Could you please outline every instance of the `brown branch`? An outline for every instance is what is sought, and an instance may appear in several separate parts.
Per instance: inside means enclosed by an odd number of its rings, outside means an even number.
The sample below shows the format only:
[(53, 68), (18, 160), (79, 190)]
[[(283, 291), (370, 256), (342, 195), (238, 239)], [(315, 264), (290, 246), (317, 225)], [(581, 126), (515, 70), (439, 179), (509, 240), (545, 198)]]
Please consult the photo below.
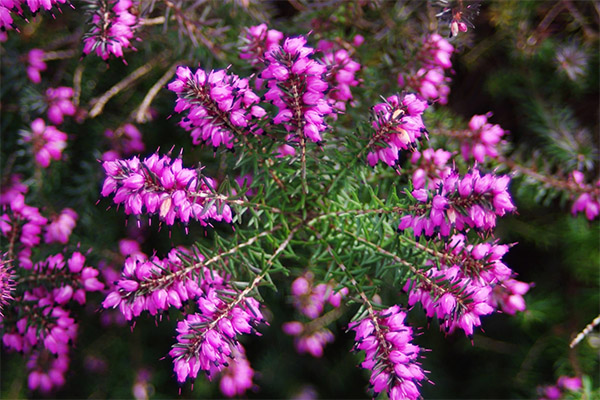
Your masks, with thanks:
[(153, 67), (163, 61), (163, 57), (159, 56), (140, 67), (135, 70), (129, 75), (112, 87), (101, 96), (93, 99), (89, 103), (93, 105), (89, 113), (90, 118), (94, 118), (102, 113), (104, 107), (108, 101), (137, 80), (151, 71)]

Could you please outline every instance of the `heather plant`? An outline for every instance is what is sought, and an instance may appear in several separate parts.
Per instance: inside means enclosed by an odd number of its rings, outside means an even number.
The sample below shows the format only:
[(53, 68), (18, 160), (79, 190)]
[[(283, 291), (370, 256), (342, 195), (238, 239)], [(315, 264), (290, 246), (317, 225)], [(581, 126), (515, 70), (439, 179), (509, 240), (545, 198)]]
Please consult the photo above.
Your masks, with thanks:
[(592, 3), (431, 1), (427, 2), (307, 2), (88, 0), (74, 3), (5, 1), (0, 6), (3, 54), (0, 309), (2, 344), (2, 392), (8, 396), (83, 397), (377, 397), (395, 399), (455, 397), (591, 398), (598, 394), (597, 336), (600, 182), (598, 173), (597, 96), (598, 37), (597, 8)]

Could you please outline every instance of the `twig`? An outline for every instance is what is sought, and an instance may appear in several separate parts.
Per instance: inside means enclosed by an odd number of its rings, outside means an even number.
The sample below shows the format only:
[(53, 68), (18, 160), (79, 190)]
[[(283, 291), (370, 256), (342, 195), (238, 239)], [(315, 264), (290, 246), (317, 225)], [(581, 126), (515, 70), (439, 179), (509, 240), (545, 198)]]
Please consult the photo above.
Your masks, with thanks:
[(73, 98), (73, 104), (77, 107), (79, 106), (81, 91), (81, 85), (83, 72), (84, 68), (84, 64), (80, 63), (76, 68), (74, 73), (73, 82), (74, 91)]
[(158, 81), (152, 86), (148, 92), (140, 105), (133, 113), (135, 116), (135, 121), (139, 123), (144, 123), (148, 121), (147, 114), (148, 116), (148, 109), (150, 105), (160, 90), (162, 89), (169, 79), (171, 79), (180, 62), (178, 61), (172, 65)]
[(107, 102), (135, 81), (150, 72), (154, 66), (163, 61), (163, 57), (158, 57), (135, 70), (129, 75), (112, 87), (100, 97), (91, 100), (90, 104), (94, 104), (89, 113), (90, 118), (94, 118), (100, 114)]
[(572, 340), (570, 344), (570, 348), (573, 348), (579, 344), (596, 326), (600, 325), (600, 314), (590, 323)]

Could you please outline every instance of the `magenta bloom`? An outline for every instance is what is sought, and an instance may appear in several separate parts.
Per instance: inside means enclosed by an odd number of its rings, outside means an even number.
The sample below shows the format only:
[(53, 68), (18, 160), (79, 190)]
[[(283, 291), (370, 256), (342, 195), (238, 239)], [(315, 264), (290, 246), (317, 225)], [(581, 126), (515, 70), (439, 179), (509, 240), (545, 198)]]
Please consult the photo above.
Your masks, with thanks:
[(12, 271), (12, 267), (10, 262), (6, 261), (3, 256), (0, 260), (0, 322), (4, 318), (3, 311), (4, 307), (9, 304), (9, 302), (13, 300), (12, 293), (15, 287), (14, 276)]
[(206, 291), (205, 296), (200, 299), (206, 300), (203, 305), (199, 303), (202, 313), (191, 314), (177, 324), (177, 342), (169, 353), (174, 361), (174, 369), (178, 382), (183, 383), (189, 378), (195, 379), (201, 369), (208, 374), (215, 370), (220, 371), (230, 363), (238, 343), (235, 336), (242, 334), (256, 333), (255, 327), (264, 320), (260, 311), (260, 304), (254, 298), (246, 298), (232, 308), (217, 296), (216, 292), (217, 288)]
[(42, 118), (38, 118), (32, 122), (31, 128), (31, 132), (27, 132), (24, 137), (25, 141), (33, 143), (33, 151), (35, 156), (35, 160), (37, 164), (44, 168), (49, 166), (52, 159), (57, 160), (61, 159), (62, 152), (66, 147), (66, 143), (67, 137), (66, 133), (59, 131), (55, 126), (47, 126)]
[(264, 54), (277, 48), (283, 38), (283, 33), (273, 29), (269, 29), (265, 23), (258, 25), (245, 28), (244, 34), (241, 38), (242, 44), (240, 51), (240, 58), (244, 60), (248, 60), (251, 65), (256, 65), (264, 62)]
[(372, 371), (370, 381), (370, 385), (375, 393), (386, 392), (391, 400), (409, 399), (414, 400), (418, 399), (420, 395), (418, 386), (425, 377), (425, 372), (417, 361), (421, 349), (417, 346), (412, 344), (412, 328), (404, 323), (406, 315), (398, 306), (393, 306), (378, 313), (374, 320), (367, 318), (350, 324), (350, 328), (356, 332), (354, 349), (365, 351), (365, 359), (360, 365), (364, 368)]
[(323, 62), (328, 66), (327, 81), (331, 89), (327, 92), (327, 100), (334, 109), (341, 112), (345, 111), (347, 102), (351, 101), (353, 98), (350, 87), (358, 86), (359, 82), (355, 77), (356, 72), (361, 68), (360, 64), (353, 60), (347, 50), (343, 49), (334, 50), (334, 43), (323, 40), (318, 43), (317, 50), (323, 52)]
[(47, 66), (44, 60), (44, 51), (40, 49), (33, 49), (29, 51), (27, 61), (28, 59), (27, 74), (31, 82), (37, 84), (41, 82), (41, 76), (40, 72), (46, 70)]
[(237, 397), (241, 396), (249, 389), (253, 387), (252, 379), (254, 375), (254, 371), (246, 357), (244, 349), (242, 345), (232, 347), (233, 355), (229, 366), (222, 370), (219, 386), (220, 389), (223, 394), (228, 397)]
[(73, 210), (69, 208), (65, 208), (56, 218), (52, 220), (46, 228), (44, 239), (46, 243), (51, 243), (55, 242), (65, 244), (67, 243), (78, 218), (78, 214)]
[(123, 58), (123, 49), (129, 48), (136, 50), (130, 43), (134, 36), (134, 30), (137, 23), (137, 17), (130, 12), (132, 8), (133, 4), (132, 0), (108, 0), (105, 4), (103, 1), (98, 9), (93, 10), (92, 19), (93, 28), (84, 36), (84, 43), (83, 52), (85, 55), (95, 52), (101, 59), (106, 60), (112, 55)]
[(327, 128), (324, 117), (332, 113), (332, 109), (325, 98), (325, 92), (330, 88), (325, 78), (327, 67), (310, 58), (315, 49), (306, 46), (306, 39), (302, 37), (292, 37), (285, 40), (283, 46), (278, 47), (266, 53), (265, 58), (266, 66), (259, 76), (266, 81), (268, 90), (265, 95), (265, 99), (277, 106), (278, 112), (272, 123), (280, 125), (291, 135), (289, 141), (294, 142), (302, 141), (307, 138), (313, 142), (318, 143), (322, 141), (322, 134)]
[(421, 304), (428, 318), (436, 318), (447, 332), (452, 332), (457, 328), (462, 329), (468, 337), (472, 337), (475, 328), (481, 325), (481, 317), (490, 314), (498, 308), (510, 314), (525, 310), (525, 302), (522, 296), (528, 291), (530, 284), (514, 280), (514, 272), (502, 262), (502, 257), (508, 252), (509, 246), (485, 242), (473, 245), (467, 244), (465, 235), (458, 234), (451, 237), (438, 257), (427, 262), (430, 267), (424, 274), (408, 280), (403, 289), (408, 293), (408, 304), (412, 306), (417, 303)]
[(0, 230), (5, 237), (15, 234), (13, 229), (21, 229), (17, 237), (20, 244), (26, 248), (36, 247), (40, 242), (40, 235), (48, 220), (40, 214), (39, 209), (25, 204), (24, 195), (19, 193), (14, 197), (10, 203), (10, 210), (6, 213), (0, 216)]
[(72, 98), (74, 94), (73, 88), (67, 87), (59, 87), (57, 88), (49, 88), (46, 92), (46, 100), (48, 103), (48, 118), (51, 123), (58, 125), (64, 123), (64, 115), (73, 116), (76, 112), (76, 108), (72, 101)]
[(580, 212), (584, 212), (588, 220), (594, 220), (600, 213), (600, 180), (597, 181), (595, 187), (585, 183), (584, 180), (584, 175), (579, 171), (573, 171), (571, 175), (571, 180), (577, 191), (582, 193), (576, 195), (577, 197), (574, 202), (571, 209), (572, 214), (575, 215)]
[[(373, 120), (372, 125), (375, 131), (368, 145), (372, 151), (367, 155), (368, 165), (375, 166), (380, 160), (391, 166), (397, 165), (400, 150), (412, 150), (423, 136), (426, 137), (427, 131), (422, 120), (422, 114), (427, 107), (427, 103), (419, 99), (413, 94), (408, 94), (401, 98), (397, 95), (389, 96), (384, 103), (376, 104), (373, 108)], [(386, 145), (380, 145), (381, 141)]]
[(471, 172), (461, 177), (455, 171), (444, 178), (435, 190), (419, 189), (411, 192), (416, 201), (412, 212), (405, 214), (401, 219), (397, 230), (402, 231), (412, 227), (415, 238), (423, 234), (430, 237), (436, 234), (443, 236), (449, 236), (452, 231), (462, 232), (467, 229), (472, 228), (485, 232), (490, 233), (496, 225), (496, 218), (515, 211), (515, 207), (507, 190), (510, 179), (508, 176), (496, 176), (492, 174), (481, 175), (475, 167)]
[(215, 184), (211, 179), (200, 175), (197, 170), (183, 168), (181, 156), (176, 159), (171, 159), (168, 155), (160, 156), (156, 153), (141, 161), (136, 157), (127, 160), (105, 161), (103, 166), (107, 176), (102, 189), (102, 196), (106, 197), (115, 192), (114, 200), (115, 204), (123, 204), (125, 213), (139, 216), (145, 213), (151, 215), (158, 214), (159, 219), (169, 225), (173, 225), (176, 219), (186, 224), (191, 220), (196, 220), (204, 226), (209, 225), (209, 220), (231, 222), (232, 216), (230, 207), (226, 204), (220, 207), (217, 201), (210, 203), (209, 199), (215, 196), (214, 189)]
[(435, 150), (431, 148), (427, 148), (421, 152), (417, 150), (413, 151), (411, 157), (411, 163), (419, 167), (413, 173), (412, 178), (412, 182), (414, 189), (421, 189), (426, 188), (433, 191), (442, 181), (446, 177), (451, 174), (452, 170), (448, 163), (453, 154), (442, 149)]
[(294, 336), (294, 343), (296, 350), (299, 354), (307, 353), (316, 358), (322, 357), (324, 349), (327, 343), (333, 342), (335, 338), (332, 332), (326, 328), (320, 327), (318, 329), (310, 330), (305, 329), (307, 326), (298, 321), (291, 321), (283, 324), (282, 329), (287, 335)]
[(168, 89), (176, 93), (178, 97), (176, 102), (175, 111), (179, 113), (187, 111), (186, 117), (181, 121), (180, 125), (190, 132), (194, 145), (205, 143), (212, 145), (215, 149), (222, 145), (229, 149), (233, 148), (236, 135), (245, 135), (249, 133), (262, 134), (262, 130), (257, 127), (252, 119), (261, 119), (266, 113), (264, 109), (258, 105), (260, 98), (249, 88), (247, 79), (241, 79), (235, 75), (228, 75), (226, 70), (212, 71), (208, 74), (199, 68), (193, 75), (188, 67), (179, 67), (176, 73), (177, 79), (168, 85)]
[(472, 156), (477, 162), (482, 163), (485, 161), (485, 157), (496, 158), (498, 155), (497, 145), (501, 142), (501, 137), (507, 133), (498, 125), (493, 125), (487, 122), (488, 118), (493, 114), (489, 113), (484, 115), (474, 115), (469, 122), (469, 127), (468, 136), (462, 140), (461, 147), (461, 152), (465, 161), (469, 161)]
[(408, 75), (401, 73), (398, 77), (398, 85), (402, 87), (406, 85), (417, 91), (423, 99), (437, 101), (442, 104), (447, 104), (447, 99), (450, 89), (448, 85), (450, 78), (445, 76), (445, 70), (452, 68), (451, 58), (454, 48), (448, 41), (442, 38), (439, 34), (435, 33), (425, 38), (423, 45), (417, 57), (422, 63), (421, 67), (417, 70)]

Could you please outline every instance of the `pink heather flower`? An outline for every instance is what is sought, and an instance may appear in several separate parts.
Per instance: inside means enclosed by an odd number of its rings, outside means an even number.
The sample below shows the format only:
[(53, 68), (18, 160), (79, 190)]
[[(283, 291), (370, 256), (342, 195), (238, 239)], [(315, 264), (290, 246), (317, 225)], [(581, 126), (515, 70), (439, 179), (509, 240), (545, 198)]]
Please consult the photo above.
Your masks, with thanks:
[(438, 270), (436, 266), (425, 272), (423, 279), (417, 278), (406, 283), (404, 289), (409, 295), (408, 304), (412, 306), (419, 302), (421, 303), (428, 319), (437, 318), (440, 322), (440, 327), (451, 333), (457, 328), (462, 329), (468, 337), (472, 337), (475, 328), (481, 325), (480, 317), (491, 314), (495, 309), (487, 303), (491, 290), (491, 285), (482, 285), (469, 279), (462, 274), (457, 265)]
[(20, 174), (11, 174), (7, 179), (3, 179), (1, 183), (0, 190), (0, 206), (5, 205), (10, 205), (11, 201), (18, 195), (27, 193), (28, 189), (27, 185), (22, 183)]
[(137, 23), (137, 17), (131, 13), (133, 5), (132, 0), (109, 0), (106, 2), (99, 2), (98, 7), (92, 10), (92, 28), (84, 37), (84, 41), (83, 54), (86, 55), (95, 52), (101, 59), (106, 60), (112, 55), (123, 58), (123, 49), (129, 48), (136, 50), (130, 43), (134, 36), (134, 30)]
[(514, 212), (516, 208), (513, 203), (507, 188), (511, 177), (488, 174), (481, 176), (477, 169), (473, 168), (471, 172), (461, 177), (454, 171), (443, 179), (435, 190), (418, 189), (411, 194), (418, 200), (412, 212), (404, 215), (401, 219), (397, 230), (402, 231), (411, 227), (416, 238), (423, 234), (429, 237), (438, 234), (442, 236), (449, 236), (452, 231), (460, 232), (470, 228), (489, 233), (493, 230), (496, 224), (496, 218), (504, 216), (508, 212)]
[(47, 66), (44, 60), (44, 51), (40, 49), (33, 49), (29, 51), (27, 59), (28, 63), (27, 70), (27, 74), (31, 82), (38, 85), (41, 81), (41, 76), (40, 72), (46, 70)]
[(532, 285), (512, 279), (508, 279), (495, 286), (490, 301), (493, 306), (501, 308), (503, 312), (512, 315), (516, 314), (517, 311), (521, 312), (525, 311), (526, 307), (525, 301), (523, 297)]
[(302, 37), (292, 37), (285, 40), (283, 46), (278, 46), (265, 54), (265, 67), (262, 71), (260, 77), (266, 82), (268, 90), (265, 94), (265, 99), (278, 107), (278, 114), (273, 120), (273, 124), (280, 125), (289, 133), (288, 143), (296, 143), (307, 138), (313, 142), (318, 143), (322, 141), (322, 134), (327, 128), (324, 117), (332, 113), (332, 109), (325, 98), (325, 92), (330, 88), (325, 78), (327, 67), (310, 58), (315, 49), (306, 46), (306, 39)]
[(243, 346), (238, 344), (238, 346), (232, 347), (233, 353), (233, 357), (230, 362), (229, 366), (222, 370), (219, 386), (220, 389), (223, 394), (228, 397), (242, 397), (247, 390), (253, 387), (252, 379), (254, 375), (254, 371), (247, 360)]
[(348, 294), (348, 288), (343, 288), (335, 293), (333, 283), (326, 284), (322, 283), (314, 286), (312, 273), (308, 272), (303, 276), (299, 277), (292, 282), (291, 290), (293, 298), (293, 305), (303, 314), (312, 319), (317, 318), (323, 311), (325, 303), (328, 302), (336, 308), (340, 306), (342, 296)]
[[(183, 383), (188, 378), (195, 379), (201, 369), (209, 375), (213, 372), (223, 370), (231, 361), (240, 345), (236, 338), (240, 334), (257, 333), (255, 327), (264, 320), (260, 310), (260, 303), (253, 298), (244, 298), (240, 301), (235, 298), (237, 294), (231, 290), (226, 281), (211, 284), (207, 282), (213, 273), (207, 269), (205, 273), (205, 280), (200, 281), (200, 287), (202, 291), (197, 303), (201, 312), (187, 315), (186, 319), (177, 323), (177, 342), (169, 353), (174, 360), (174, 369), (178, 382)], [(230, 297), (229, 301), (224, 297)]]
[[(375, 132), (367, 147), (372, 150), (367, 156), (368, 165), (375, 166), (380, 160), (391, 166), (395, 166), (399, 159), (399, 151), (414, 149), (417, 143), (422, 137), (427, 135), (427, 131), (422, 120), (422, 114), (427, 107), (427, 103), (419, 99), (413, 94), (407, 94), (401, 98), (397, 95), (389, 96), (384, 103), (376, 104), (373, 108), (373, 118), (372, 125)], [(380, 145), (381, 141), (386, 145)]]
[(334, 50), (334, 43), (322, 40), (317, 44), (317, 50), (323, 52), (323, 61), (328, 68), (327, 81), (331, 89), (327, 94), (327, 101), (334, 109), (341, 112), (345, 111), (345, 104), (353, 99), (350, 87), (358, 86), (359, 82), (355, 77), (355, 73), (361, 69), (360, 64), (353, 60), (347, 50), (343, 49)]
[(86, 292), (100, 291), (104, 288), (104, 284), (97, 279), (99, 273), (98, 270), (92, 267), (85, 266), (85, 256), (79, 252), (74, 252), (67, 261), (61, 253), (48, 257), (44, 260), (34, 264), (33, 271), (42, 275), (49, 277), (61, 277), (61, 279), (68, 278), (67, 283), (63, 283), (57, 282), (55, 287), (51, 292), (51, 297), (56, 304), (64, 305), (72, 299), (82, 305), (86, 303)]
[(441, 149), (435, 150), (429, 147), (421, 152), (414, 150), (411, 156), (411, 163), (417, 167), (412, 176), (412, 182), (414, 189), (421, 189), (426, 188), (433, 191), (442, 181), (446, 177), (453, 171), (447, 163), (452, 157), (452, 153)]
[(404, 323), (406, 315), (398, 306), (393, 306), (385, 310), (378, 312), (374, 319), (367, 318), (350, 324), (349, 328), (356, 332), (355, 343), (354, 347), (356, 351), (364, 350), (365, 358), (361, 366), (372, 371), (370, 381), (370, 385), (375, 393), (386, 392), (389, 398), (394, 400), (407, 399), (414, 400), (420, 398), (419, 388), (420, 382), (425, 378), (425, 374), (417, 360), (420, 350), (418, 346), (412, 344), (412, 328)]
[(311, 331), (305, 330), (305, 325), (298, 321), (291, 321), (283, 324), (282, 329), (287, 335), (295, 336), (294, 343), (296, 350), (299, 354), (307, 353), (317, 358), (322, 357), (325, 345), (334, 341), (335, 337), (331, 331), (325, 328), (321, 327)]
[(461, 147), (461, 152), (465, 161), (469, 161), (472, 156), (478, 163), (484, 163), (485, 157), (496, 158), (498, 155), (497, 145), (501, 142), (501, 137), (507, 133), (498, 125), (493, 125), (487, 122), (488, 118), (493, 114), (488, 113), (484, 115), (474, 115), (469, 122), (469, 131), (466, 132), (466, 137), (462, 140)]
[(580, 212), (584, 212), (588, 220), (594, 220), (600, 213), (600, 180), (597, 181), (595, 187), (585, 183), (583, 173), (579, 171), (573, 171), (570, 178), (573, 186), (580, 192), (574, 202), (571, 211), (573, 215), (575, 215)]
[[(19, 303), (15, 303), (17, 308), (13, 314), (21, 317), (15, 324), (5, 325), (2, 340), (5, 347), (29, 355), (27, 366), (29, 373), (28, 385), (31, 390), (37, 390), (46, 393), (65, 384), (64, 374), (68, 367), (68, 359), (69, 343), (75, 339), (77, 332), (77, 325), (67, 311), (54, 303), (49, 292), (41, 285), (23, 293)], [(23, 302), (29, 305), (26, 307), (22, 307)]]
[[(155, 256), (149, 258), (144, 254), (138, 251), (134, 251), (126, 258), (121, 278), (116, 281), (116, 285), (103, 302), (103, 308), (118, 308), (128, 321), (140, 315), (143, 311), (148, 311), (151, 315), (155, 315), (172, 307), (178, 308), (182, 307), (183, 302), (202, 296), (207, 289), (197, 284), (195, 278), (189, 273), (183, 273), (184, 266), (178, 254), (188, 252), (183, 249), (172, 249), (169, 253), (167, 258), (161, 259)], [(223, 279), (217, 273), (209, 274), (203, 281), (203, 285), (222, 285)], [(200, 299), (199, 304), (207, 304), (206, 308), (210, 308), (211, 303)]]
[[(0, 29), (3, 33), (8, 30), (14, 29), (11, 12), (15, 12), (20, 16), (24, 18), (22, 5), (26, 3), (31, 13), (35, 15), (42, 8), (47, 11), (51, 10), (54, 5), (60, 4), (64, 4), (67, 0), (29, 0), (26, 2), (22, 0), (2, 0), (0, 3)], [(0, 39), (4, 38), (4, 42), (6, 35), (0, 35)]]
[[(142, 134), (133, 124), (127, 123), (114, 131), (110, 130), (106, 130), (104, 134), (111, 142), (113, 153), (109, 156), (103, 157), (103, 161), (111, 161), (121, 157), (118, 155), (130, 155), (145, 151), (145, 146), (142, 139)], [(111, 156), (114, 152), (115, 157)]]
[(44, 239), (46, 243), (51, 243), (55, 242), (65, 244), (68, 242), (70, 235), (76, 224), (78, 217), (77, 213), (73, 210), (69, 208), (65, 208), (58, 216), (47, 225)]
[(560, 376), (557, 382), (558, 386), (564, 389), (571, 391), (579, 391), (582, 387), (582, 381), (581, 377), (576, 377)]
[(580, 377), (574, 377), (560, 376), (558, 379), (557, 384), (552, 386), (546, 386), (538, 387), (538, 392), (540, 396), (539, 400), (557, 400), (565, 397), (566, 391), (577, 392), (581, 390), (582, 386), (582, 381)]
[(423, 99), (437, 101), (441, 104), (447, 104), (447, 97), (450, 90), (448, 84), (451, 79), (445, 76), (445, 70), (452, 68), (451, 58), (454, 48), (447, 40), (443, 39), (440, 35), (435, 33), (425, 38), (423, 46), (416, 58), (422, 62), (421, 68), (406, 75), (402, 73), (398, 75), (398, 85), (402, 87), (407, 86), (418, 92)]
[(440, 24), (448, 24), (450, 31), (450, 38), (457, 36), (459, 32), (466, 32), (469, 27), (474, 28), (472, 21), (479, 13), (479, 9), (480, 5), (479, 2), (444, 2), (442, 8), (436, 15), (440, 20)]
[(226, 70), (214, 70), (207, 74), (199, 68), (193, 75), (188, 67), (178, 67), (175, 80), (168, 85), (168, 89), (176, 93), (178, 97), (176, 102), (175, 111), (179, 113), (187, 111), (186, 115), (180, 123), (183, 128), (190, 132), (194, 145), (205, 143), (212, 145), (215, 149), (222, 145), (229, 149), (233, 148), (236, 136), (252, 133), (257, 135), (262, 134), (262, 129), (258, 128), (254, 120), (260, 119), (267, 113), (258, 105), (260, 98), (249, 88), (247, 79), (241, 79), (236, 75), (228, 75)]
[(65, 375), (69, 366), (69, 359), (67, 353), (59, 353), (56, 357), (48, 354), (45, 350), (37, 352), (33, 352), (27, 364), (29, 370), (28, 385), (29, 390), (38, 390), (43, 393), (47, 394), (58, 388), (62, 387), (65, 382)]
[(354, 36), (353, 40), (353, 44), (356, 48), (357, 47), (361, 46), (364, 42), (364, 40), (365, 40), (363, 36), (359, 34), (358, 34)]
[(115, 204), (123, 204), (125, 213), (139, 216), (144, 213), (152, 215), (158, 214), (159, 219), (169, 225), (173, 225), (176, 218), (185, 224), (192, 220), (197, 220), (204, 226), (209, 225), (209, 220), (220, 221), (231, 223), (232, 219), (231, 209), (227, 204), (221, 205), (216, 201), (211, 203), (207, 200), (215, 196), (214, 189), (215, 183), (209, 178), (200, 176), (197, 170), (183, 168), (181, 155), (176, 159), (171, 159), (168, 155), (160, 156), (157, 152), (141, 161), (136, 157), (127, 160), (105, 161), (103, 166), (107, 175), (101, 193), (105, 197), (115, 192), (114, 200)]
[(497, 307), (510, 314), (525, 310), (525, 302), (522, 296), (528, 291), (530, 285), (513, 279), (514, 273), (501, 260), (508, 250), (509, 246), (486, 242), (473, 245), (467, 243), (464, 235), (458, 234), (451, 237), (437, 259), (429, 260), (427, 265), (434, 266), (421, 275), (407, 281), (404, 288), (409, 298), (408, 303), (412, 306), (420, 302), (428, 318), (437, 318), (440, 322), (440, 326), (451, 332), (457, 327), (463, 329), (468, 337), (472, 336), (474, 327), (481, 326), (480, 316), (491, 314)]
[(11, 262), (4, 259), (7, 255), (3, 255), (0, 259), (0, 323), (4, 317), (3, 312), (4, 308), (13, 300), (12, 293), (15, 287), (14, 277), (13, 275)]
[(72, 99), (74, 92), (72, 88), (68, 87), (59, 87), (57, 88), (49, 88), (46, 92), (46, 100), (48, 104), (48, 119), (54, 124), (59, 125), (64, 122), (64, 115), (71, 116), (75, 115), (76, 111), (75, 105), (73, 104)]
[[(40, 242), (40, 235), (48, 220), (42, 216), (37, 208), (25, 204), (25, 200), (23, 195), (19, 193), (14, 197), (10, 203), (10, 210), (6, 213), (0, 216), (0, 230), (3, 236), (7, 236), (16, 234), (21, 245), (27, 248), (36, 247)], [(20, 231), (15, 233), (12, 229), (18, 229), (20, 226)], [(25, 265), (21, 264), (22, 268)]]
[(245, 28), (243, 35), (241, 36), (242, 46), (240, 50), (240, 58), (244, 60), (248, 60), (251, 65), (256, 65), (264, 62), (264, 54), (277, 48), (283, 38), (283, 33), (273, 29), (269, 29), (265, 23), (258, 25)]
[(66, 143), (67, 137), (66, 133), (59, 131), (55, 126), (47, 126), (42, 118), (38, 118), (31, 123), (31, 132), (25, 132), (24, 140), (33, 144), (33, 151), (35, 156), (35, 160), (37, 164), (44, 168), (48, 167), (52, 159), (57, 160), (61, 159), (62, 152), (66, 147)]

